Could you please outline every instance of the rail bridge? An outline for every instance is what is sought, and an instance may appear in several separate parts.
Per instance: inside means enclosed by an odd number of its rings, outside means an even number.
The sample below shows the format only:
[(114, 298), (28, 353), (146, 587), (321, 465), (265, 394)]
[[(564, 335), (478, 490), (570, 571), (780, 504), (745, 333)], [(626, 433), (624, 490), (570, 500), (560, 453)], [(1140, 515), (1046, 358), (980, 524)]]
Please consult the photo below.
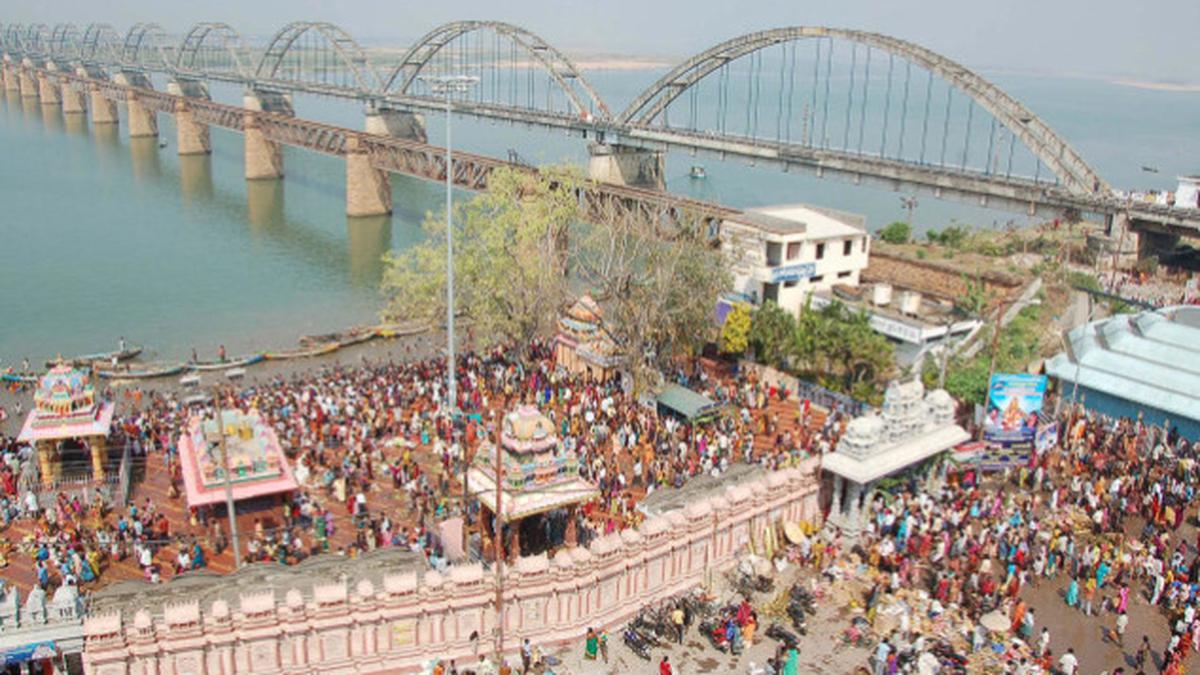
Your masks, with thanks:
[[(1144, 251), (1172, 248), (1180, 236), (1200, 235), (1200, 209), (1176, 208), (1135, 201), (1112, 188), (1065, 140), (1019, 101), (968, 68), (916, 44), (877, 33), (822, 27), (787, 27), (738, 36), (693, 56), (672, 68), (619, 111), (609, 106), (567, 55), (525, 28), (494, 21), (457, 21), (433, 28), (397, 58), (366, 49), (340, 27), (324, 22), (292, 22), (263, 44), (252, 46), (229, 24), (201, 22), (176, 39), (155, 23), (138, 23), (122, 34), (108, 24), (6, 25), (0, 31), (4, 87), (76, 115), (90, 108), (94, 124), (117, 123), (117, 101), (126, 104), (130, 136), (157, 136), (156, 113), (176, 114), (179, 153), (207, 153), (210, 124), (245, 133), (247, 179), (282, 177), (281, 143), (347, 157), (347, 212), (356, 216), (390, 211), (385, 172), (398, 171), (436, 179), (447, 170), (437, 148), (426, 143), (423, 114), (442, 110), (446, 103), (431, 79), (446, 74), (476, 75), (478, 84), (452, 102), (457, 114), (571, 133), (589, 141), (590, 205), (659, 221), (678, 219), (687, 210), (713, 222), (736, 211), (663, 193), (663, 155), (669, 150), (703, 153), (789, 171), (797, 170), (997, 208), (1057, 216), (1089, 215), (1138, 232)], [(365, 106), (365, 132), (296, 119), (290, 101), (298, 93), (354, 100)], [(453, 170), (460, 186), (482, 188), (489, 170), (506, 162), (460, 153)], [(212, 103), (207, 89), (210, 82), (239, 83), (246, 93), (241, 107)], [(151, 75), (167, 77), (167, 92), (154, 90)]]

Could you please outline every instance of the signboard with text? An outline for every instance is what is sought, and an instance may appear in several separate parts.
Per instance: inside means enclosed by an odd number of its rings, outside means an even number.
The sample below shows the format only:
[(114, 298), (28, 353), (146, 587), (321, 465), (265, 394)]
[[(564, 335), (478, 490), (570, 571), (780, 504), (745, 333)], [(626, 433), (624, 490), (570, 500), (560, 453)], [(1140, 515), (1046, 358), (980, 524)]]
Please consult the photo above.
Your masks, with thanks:
[(816, 264), (810, 262), (781, 266), (772, 270), (771, 278), (773, 283), (796, 281), (810, 278), (815, 275), (816, 269)]

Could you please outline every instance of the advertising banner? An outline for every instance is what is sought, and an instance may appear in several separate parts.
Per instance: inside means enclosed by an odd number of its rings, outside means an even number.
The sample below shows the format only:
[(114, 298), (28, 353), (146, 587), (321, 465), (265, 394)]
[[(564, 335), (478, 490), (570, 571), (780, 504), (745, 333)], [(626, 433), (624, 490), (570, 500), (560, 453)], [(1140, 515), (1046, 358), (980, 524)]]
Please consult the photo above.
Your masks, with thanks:
[(987, 408), (984, 423), (984, 437), (988, 442), (1006, 444), (1024, 444), (1031, 448), (1037, 434), (1047, 383), (1046, 376), (1018, 374), (995, 374), (990, 381), (987, 398)]

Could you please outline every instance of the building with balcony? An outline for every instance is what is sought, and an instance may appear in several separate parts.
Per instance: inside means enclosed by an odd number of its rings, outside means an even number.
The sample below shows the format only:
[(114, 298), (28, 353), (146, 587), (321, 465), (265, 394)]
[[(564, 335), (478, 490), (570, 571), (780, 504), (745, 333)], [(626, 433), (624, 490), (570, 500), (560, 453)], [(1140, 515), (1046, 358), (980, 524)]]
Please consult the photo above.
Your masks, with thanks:
[(721, 224), (722, 247), (730, 257), (734, 279), (733, 298), (759, 306), (768, 301), (773, 301), (786, 310), (798, 315), (810, 293), (816, 290), (829, 290), (835, 285), (857, 286), (862, 270), (867, 266), (870, 244), (864, 216), (807, 205), (797, 204), (750, 209)]

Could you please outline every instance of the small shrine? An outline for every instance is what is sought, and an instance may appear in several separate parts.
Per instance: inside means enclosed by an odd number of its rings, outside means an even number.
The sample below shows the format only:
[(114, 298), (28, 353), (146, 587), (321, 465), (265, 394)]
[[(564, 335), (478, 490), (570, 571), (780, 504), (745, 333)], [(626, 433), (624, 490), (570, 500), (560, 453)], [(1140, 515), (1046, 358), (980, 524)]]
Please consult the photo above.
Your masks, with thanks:
[(556, 362), (569, 372), (576, 374), (588, 374), (594, 379), (605, 380), (615, 373), (620, 360), (615, 343), (602, 329), (602, 310), (590, 295), (584, 293), (558, 321), (559, 331), (555, 339)]
[(97, 401), (91, 374), (60, 361), (41, 378), (34, 394), (34, 407), (29, 413), (17, 441), (31, 443), (36, 449), (41, 479), (44, 485), (52, 485), (63, 477), (63, 466), (78, 464), (72, 459), (75, 454), (81, 456), (90, 455), (93, 478), (97, 482), (104, 481), (108, 449), (106, 441), (111, 427), (114, 409), (111, 403)]
[(856, 533), (865, 525), (864, 512), (880, 480), (921, 465), (926, 460), (969, 440), (969, 434), (955, 422), (955, 401), (945, 390), (937, 389), (926, 393), (919, 379), (907, 382), (892, 381), (888, 386), (881, 413), (872, 412), (854, 419), (848, 425), (835, 450), (824, 457), (822, 468), (833, 475), (833, 497), (828, 522), (850, 533)]
[(295, 491), (298, 487), (276, 433), (256, 412), (245, 413), (235, 410), (221, 411), (221, 427), (216, 420), (193, 417), (179, 442), (179, 451), (188, 508), (225, 502), (226, 464), (221, 454), (221, 436), (223, 432), (228, 459), (229, 482), (235, 501)]
[[(489, 514), (497, 513), (497, 458), (501, 468), (499, 496), (501, 520), (511, 533), (511, 541), (506, 550), (515, 557), (521, 556), (521, 539), (537, 535), (539, 519), (552, 512), (563, 510), (568, 533), (573, 525), (575, 507), (599, 497), (599, 489), (579, 476), (579, 461), (576, 453), (563, 447), (555, 433), (553, 423), (533, 406), (522, 406), (504, 417), (500, 437), (500, 446), (485, 442), (477, 451), (467, 477), (469, 491), (477, 498)], [(492, 541), (497, 540), (493, 526)], [(495, 521), (486, 517), (482, 522)]]

